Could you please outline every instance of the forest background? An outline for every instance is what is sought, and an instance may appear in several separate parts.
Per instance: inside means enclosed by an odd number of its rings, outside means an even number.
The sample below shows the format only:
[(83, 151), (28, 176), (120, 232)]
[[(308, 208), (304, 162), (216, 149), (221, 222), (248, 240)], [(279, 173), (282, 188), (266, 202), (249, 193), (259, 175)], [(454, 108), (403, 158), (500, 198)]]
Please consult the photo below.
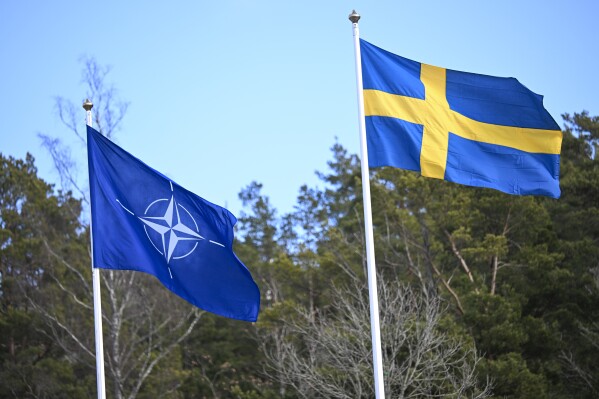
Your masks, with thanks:
[[(386, 393), (393, 398), (427, 397), (594, 398), (599, 391), (599, 161), (599, 118), (584, 112), (562, 115), (565, 125), (561, 161), (561, 198), (517, 197), (490, 190), (465, 187), (390, 168), (371, 170), (374, 229), (379, 285)], [(246, 323), (219, 317), (197, 309), (165, 290), (153, 277), (138, 272), (102, 271), (105, 350), (109, 398), (370, 398), (373, 394), (368, 299), (365, 270), (360, 167), (358, 157), (335, 142), (327, 170), (317, 173), (324, 188), (301, 186), (293, 211), (279, 216), (257, 181), (249, 184), (238, 195), (244, 207), (237, 228), (236, 252), (250, 269), (262, 291), (262, 309), (258, 323)], [(63, 186), (57, 187), (39, 179), (32, 155), (22, 159), (0, 155), (0, 397), (66, 398), (95, 396), (95, 370), (89, 232), (84, 210), (88, 207), (85, 183), (78, 182), (68, 149), (50, 136), (40, 136), (55, 161)], [(83, 73), (94, 107), (94, 125), (111, 138), (127, 110), (106, 80), (108, 70), (87, 59)], [(71, 123), (77, 111), (73, 103), (58, 97), (57, 110), (66, 130), (81, 138), (81, 127)]]
[[(555, 117), (565, 112), (558, 120), (564, 132), (561, 161), (561, 199), (519, 197), (422, 178), (413, 173), (392, 169), (371, 170), (386, 391), (389, 398), (461, 397), (476, 398), (595, 398), (599, 396), (599, 193), (597, 92), (596, 1), (585, 0), (566, 7), (561, 1), (443, 2), (250, 2), (246, 1), (161, 3), (151, 6), (134, 2), (0, 2), (0, 186), (0, 398), (86, 398), (96, 396), (85, 152), (83, 100), (87, 94), (94, 103), (94, 126), (129, 151), (189, 189), (239, 215), (235, 249), (262, 289), (262, 310), (257, 324), (233, 321), (201, 311), (171, 294), (151, 277), (140, 273), (101, 271), (108, 398), (369, 398), (373, 397), (368, 297), (366, 288), (361, 188), (357, 147), (356, 108), (350, 22), (345, 17), (354, 6), (360, 12), (363, 37), (384, 48), (415, 60), (450, 68), (501, 76), (513, 75), (546, 96), (545, 105)], [(221, 163), (223, 143), (228, 143), (234, 162)], [(164, 134), (185, 138), (185, 146), (164, 140)], [(113, 70), (96, 62), (85, 50), (114, 66)], [(321, 171), (308, 178), (313, 161)]]

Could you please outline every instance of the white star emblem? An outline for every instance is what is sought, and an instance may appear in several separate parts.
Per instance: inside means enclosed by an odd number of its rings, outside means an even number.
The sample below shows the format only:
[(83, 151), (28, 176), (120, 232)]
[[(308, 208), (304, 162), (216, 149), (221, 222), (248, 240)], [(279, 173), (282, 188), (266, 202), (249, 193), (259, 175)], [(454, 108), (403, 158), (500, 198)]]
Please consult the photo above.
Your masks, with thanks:
[[(180, 241), (197, 241), (205, 239), (189, 227), (182, 223), (179, 211), (179, 207), (183, 208), (188, 214), (189, 212), (175, 201), (172, 195), (164, 216), (150, 216), (138, 217), (144, 224), (156, 232), (161, 236), (162, 246), (162, 251), (158, 248), (159, 252), (165, 256), (167, 263), (169, 263), (177, 246)], [(189, 255), (197, 247), (197, 242), (192, 249), (184, 255), (175, 258), (181, 258)], [(146, 211), (155, 203), (156, 201), (150, 205)]]
[[(176, 202), (173, 194), (170, 199), (163, 198), (154, 201), (147, 207), (143, 216), (136, 216), (135, 213), (123, 205), (119, 199), (115, 200), (122, 208), (130, 214), (138, 218), (144, 225), (144, 229), (149, 240), (154, 247), (166, 260), (169, 273), (172, 276), (171, 270), (169, 264), (173, 260), (184, 258), (192, 254), (196, 248), (200, 240), (206, 240), (203, 236), (199, 234), (199, 228), (192, 214), (182, 205)], [(168, 201), (168, 205), (162, 216), (146, 216), (156, 203)], [(225, 245), (216, 241), (208, 240), (209, 243), (225, 248)], [(190, 249), (188, 245), (184, 245), (183, 242), (192, 242), (196, 242)], [(153, 231), (152, 237), (148, 232), (148, 228)], [(169, 182), (171, 187), (171, 192), (173, 192), (172, 182)], [(155, 242), (158, 236), (160, 242)], [(188, 215), (182, 218), (181, 215)], [(160, 205), (158, 209), (163, 209)]]

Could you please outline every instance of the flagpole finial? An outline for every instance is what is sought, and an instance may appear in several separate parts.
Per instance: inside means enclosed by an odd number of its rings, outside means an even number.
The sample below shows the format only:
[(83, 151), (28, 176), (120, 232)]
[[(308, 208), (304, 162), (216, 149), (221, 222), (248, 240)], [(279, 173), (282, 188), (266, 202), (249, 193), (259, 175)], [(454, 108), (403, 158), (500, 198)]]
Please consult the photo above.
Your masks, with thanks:
[(87, 111), (91, 111), (91, 110), (93, 107), (93, 103), (88, 99), (86, 99), (83, 104), (82, 107)]
[(360, 19), (360, 15), (354, 10), (352, 10), (352, 12), (349, 16), (349, 20), (353, 23), (358, 23), (359, 19)]

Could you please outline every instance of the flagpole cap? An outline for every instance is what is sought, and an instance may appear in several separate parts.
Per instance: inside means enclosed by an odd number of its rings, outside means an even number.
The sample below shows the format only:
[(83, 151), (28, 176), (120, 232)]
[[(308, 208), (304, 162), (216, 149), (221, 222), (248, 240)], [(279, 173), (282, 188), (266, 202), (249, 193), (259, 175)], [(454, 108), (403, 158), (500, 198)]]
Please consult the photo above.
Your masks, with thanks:
[(358, 23), (359, 19), (360, 19), (360, 15), (354, 10), (352, 10), (352, 12), (349, 16), (349, 20), (353, 23)]
[(93, 107), (93, 103), (88, 99), (86, 99), (83, 104), (82, 107), (87, 111), (91, 111), (91, 110)]

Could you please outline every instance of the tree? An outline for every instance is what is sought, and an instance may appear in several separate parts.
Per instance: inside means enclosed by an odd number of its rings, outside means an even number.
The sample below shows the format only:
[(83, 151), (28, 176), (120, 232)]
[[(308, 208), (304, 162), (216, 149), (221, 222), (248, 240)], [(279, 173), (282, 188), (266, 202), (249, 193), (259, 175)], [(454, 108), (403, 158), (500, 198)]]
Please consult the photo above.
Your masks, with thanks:
[[(598, 205), (599, 171), (594, 149), (598, 120), (583, 112), (567, 119), (562, 155), (561, 199), (510, 196), (491, 190), (466, 187), (432, 179), (424, 179), (413, 173), (390, 168), (371, 171), (371, 184), (377, 269), (385, 281), (400, 280), (432, 303), (441, 302), (447, 310), (442, 320), (450, 320), (449, 337), (460, 336), (483, 354), (477, 365), (480, 386), (486, 386), (487, 378), (493, 379), (494, 395), (511, 398), (571, 397), (573, 391), (580, 398), (595, 397), (597, 391), (596, 344), (599, 296), (595, 279), (599, 256)], [(263, 315), (264, 327), (270, 337), (271, 359), (278, 375), (290, 376), (282, 366), (291, 364), (315, 384), (311, 388), (287, 379), (305, 397), (317, 384), (335, 386), (325, 372), (327, 364), (336, 364), (334, 359), (325, 359), (324, 349), (308, 336), (318, 336), (318, 320), (326, 320), (330, 335), (340, 329), (335, 326), (335, 311), (342, 307), (338, 297), (349, 294), (331, 288), (352, 286), (352, 281), (361, 279), (364, 266), (360, 178), (354, 159), (339, 146), (334, 149), (334, 160), (329, 163), (332, 173), (320, 176), (329, 185), (324, 191), (303, 189), (302, 204), (313, 204), (299, 209), (304, 215), (289, 220), (310, 220), (316, 231), (307, 241), (305, 230), (296, 225), (298, 233), (290, 234), (291, 248), (308, 248), (302, 241), (313, 242), (315, 280), (320, 288), (311, 312), (299, 301), (277, 303)], [(345, 384), (356, 386), (353, 371), (345, 371)], [(329, 224), (320, 230), (320, 210), (325, 210)], [(296, 319), (283, 314), (290, 309), (298, 311)]]
[(56, 342), (40, 313), (36, 311), (36, 304), (51, 301), (56, 285), (60, 284), (49, 271), (53, 263), (46, 250), (48, 243), (58, 246), (67, 251), (77, 248), (80, 222), (72, 216), (73, 210), (80, 209), (80, 202), (67, 194), (55, 194), (52, 187), (37, 177), (37, 170), (32, 156), (28, 154), (26, 160), (18, 160), (11, 157), (6, 158), (0, 154), (0, 335), (2, 339), (0, 345), (0, 397), (67, 398), (89, 397), (93, 383), (87, 370), (63, 347)]
[[(426, 397), (460, 397), (483, 398), (488, 396), (489, 386), (479, 386), (474, 369), (479, 359), (473, 346), (462, 339), (447, 333), (445, 323), (451, 323), (443, 318), (443, 312), (440, 301), (428, 299), (417, 291), (396, 280), (389, 281), (379, 274), (380, 292), (381, 341), (383, 346), (386, 394), (395, 398)], [(271, 363), (285, 372), (276, 374), (286, 384), (292, 386), (302, 398), (370, 398), (373, 394), (372, 365), (368, 295), (365, 285), (356, 279), (352, 286), (335, 288), (331, 305), (319, 310), (316, 318), (309, 309), (299, 308), (294, 315), (283, 320), (287, 335), (281, 351), (266, 352)]]
[[(94, 58), (83, 58), (83, 66), (82, 81), (87, 87), (87, 99), (93, 99), (92, 119), (94, 127), (108, 138), (112, 138), (120, 128), (121, 123), (127, 111), (129, 103), (119, 100), (117, 91), (114, 86), (106, 81), (108, 75), (110, 71), (109, 67), (99, 65)], [(81, 170), (77, 159), (71, 156), (71, 148), (59, 138), (40, 133), (39, 135), (43, 145), (50, 152), (61, 181), (61, 187), (63, 191), (74, 191), (84, 202), (88, 204), (88, 188), (80, 182), (88, 180), (80, 175)], [(73, 134), (81, 148), (86, 148), (86, 137), (82, 115), (81, 106), (59, 95), (56, 99), (56, 108), (60, 119), (65, 127)]]
[[(152, 388), (159, 390), (151, 395), (164, 397), (175, 390), (182, 383), (180, 378), (173, 378), (163, 368), (160, 373), (163, 378), (160, 383), (152, 373), (161, 365), (177, 356), (178, 345), (190, 334), (202, 316), (202, 312), (172, 295), (153, 278), (140, 273), (110, 270), (101, 272), (103, 322), (105, 329), (105, 355), (108, 377), (107, 382), (115, 398), (135, 398), (147, 394), (145, 383), (154, 379)], [(43, 237), (48, 258), (53, 260), (53, 266), (45, 272), (57, 282), (52, 301), (40, 302), (32, 299), (32, 304), (49, 324), (53, 337), (69, 354), (90, 367), (90, 372), (94, 365), (92, 314), (92, 295), (90, 270), (88, 225), (84, 227), (79, 235), (66, 242), (70, 245), (78, 244), (77, 249), (67, 251)], [(109, 69), (100, 67), (94, 59), (86, 59), (84, 63), (83, 81), (88, 85), (87, 97), (94, 103), (93, 116), (95, 128), (108, 137), (112, 137), (119, 127), (128, 105), (117, 100), (115, 88), (105, 82)], [(75, 162), (70, 156), (69, 148), (62, 145), (60, 140), (46, 135), (41, 135), (42, 140), (52, 156), (64, 187), (75, 190), (87, 203), (87, 191), (79, 181)], [(81, 144), (85, 144), (84, 136), (80, 131), (76, 109), (72, 102), (58, 97), (57, 108), (61, 119), (65, 125), (79, 140)], [(78, 209), (73, 209), (73, 216), (85, 220)], [(169, 373), (180, 373), (178, 366)]]
[[(310, 274), (313, 283), (318, 289), (308, 302), (302, 302), (301, 298), (277, 302), (263, 312), (259, 326), (265, 340), (263, 345), (273, 377), (296, 392), (301, 397), (371, 397), (373, 393), (368, 294), (365, 284), (365, 266), (360, 172), (357, 158), (348, 154), (339, 144), (333, 147), (334, 159), (329, 164), (331, 174), (319, 174), (328, 186), (323, 190), (302, 188), (295, 213), (286, 218), (295, 227), (286, 246), (296, 251), (292, 257), (304, 275)], [(406, 269), (405, 256), (386, 256), (379, 271), (383, 350), (387, 383), (386, 390), (394, 397), (406, 397), (430, 394), (444, 396), (487, 397), (487, 384), (478, 385), (474, 370), (478, 360), (473, 344), (459, 338), (459, 327), (446, 316), (440, 298), (421, 290), (399, 282), (398, 277), (404, 275), (399, 269)], [(373, 195), (378, 206), (375, 215), (375, 242), (383, 236), (399, 237), (395, 221), (383, 215), (394, 208), (390, 206), (381, 206), (392, 192), (388, 186), (375, 181)], [(301, 268), (305, 259), (310, 259), (311, 268)], [(281, 396), (295, 397), (291, 392), (280, 391)], [(406, 241), (394, 239), (393, 244)]]

